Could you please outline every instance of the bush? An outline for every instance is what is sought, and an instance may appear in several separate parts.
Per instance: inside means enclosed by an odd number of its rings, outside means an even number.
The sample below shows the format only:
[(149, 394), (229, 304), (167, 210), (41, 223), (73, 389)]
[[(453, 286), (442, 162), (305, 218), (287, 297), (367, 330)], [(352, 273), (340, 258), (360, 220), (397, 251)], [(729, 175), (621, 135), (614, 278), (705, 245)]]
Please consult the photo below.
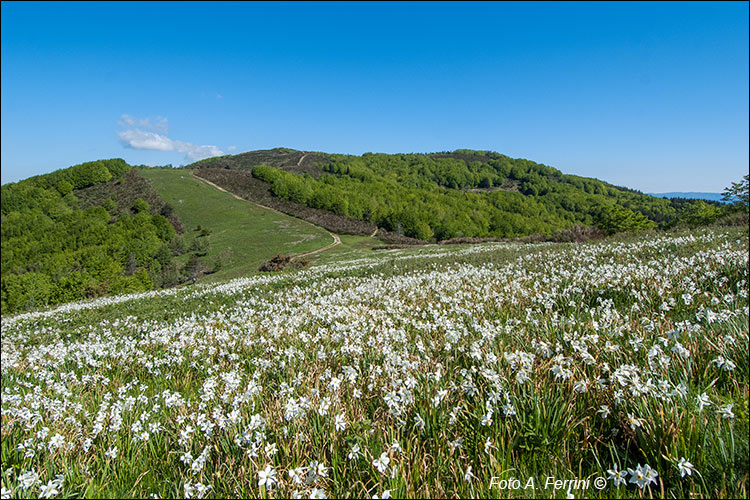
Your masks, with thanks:
[(179, 256), (185, 254), (187, 251), (183, 238), (180, 236), (174, 236), (169, 243), (169, 247), (171, 251), (173, 256)]
[(204, 238), (196, 238), (193, 242), (190, 250), (195, 252), (199, 256), (204, 256), (208, 254), (209, 250), (209, 243), (208, 239)]
[(718, 207), (707, 204), (701, 200), (692, 205), (685, 216), (685, 220), (690, 226), (707, 225), (713, 223), (722, 215), (722, 210)]
[(182, 271), (183, 276), (191, 280), (195, 281), (199, 277), (205, 273), (206, 269), (196, 255), (191, 255)]
[(617, 205), (602, 205), (596, 211), (595, 219), (597, 227), (609, 235), (620, 232), (637, 231), (652, 229), (655, 227), (655, 223), (644, 216), (640, 213)]
[(211, 274), (215, 273), (219, 271), (223, 268), (223, 261), (218, 257), (216, 257), (213, 262), (212, 266), (208, 273)]
[(133, 204), (132, 209), (133, 213), (149, 213), (150, 209), (150, 204), (141, 198), (137, 198)]

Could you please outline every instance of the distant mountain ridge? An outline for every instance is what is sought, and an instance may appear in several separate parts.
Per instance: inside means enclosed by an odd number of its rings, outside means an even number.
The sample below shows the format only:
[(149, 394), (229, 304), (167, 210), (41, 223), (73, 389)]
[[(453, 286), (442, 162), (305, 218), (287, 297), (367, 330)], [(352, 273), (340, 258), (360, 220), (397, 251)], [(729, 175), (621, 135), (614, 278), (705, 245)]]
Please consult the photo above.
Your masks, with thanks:
[(703, 200), (720, 202), (724, 203), (722, 193), (700, 192), (666, 192), (664, 193), (645, 193), (649, 195), (661, 198), (673, 198), (696, 199)]

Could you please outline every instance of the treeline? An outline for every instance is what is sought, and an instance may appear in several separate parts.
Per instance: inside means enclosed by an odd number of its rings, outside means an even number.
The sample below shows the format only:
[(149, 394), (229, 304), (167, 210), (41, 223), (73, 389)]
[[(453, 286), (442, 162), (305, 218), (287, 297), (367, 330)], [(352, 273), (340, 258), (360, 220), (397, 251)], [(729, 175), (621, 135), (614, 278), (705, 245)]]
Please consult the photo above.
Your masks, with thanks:
[(267, 166), (255, 166), (252, 171), (253, 176), (270, 184), (272, 193), (280, 198), (373, 223), (379, 227), (422, 240), (442, 240), (460, 237), (519, 237), (537, 233), (546, 235), (578, 225), (599, 227), (609, 233), (628, 230), (671, 227), (687, 219), (709, 221), (722, 213), (718, 207), (697, 201), (661, 199), (592, 179), (563, 174), (554, 168), (523, 159), (513, 159), (498, 153), (460, 150), (452, 153), (392, 155), (367, 153), (361, 156), (328, 155), (328, 163), (318, 165), (326, 172), (316, 178), (309, 175), (299, 175)]
[[(137, 174), (121, 159), (90, 162), (2, 186), (2, 256), (1, 281), (2, 313), (10, 313), (87, 298), (120, 293), (139, 292), (174, 284), (178, 281), (174, 255), (185, 252), (181, 239), (167, 216), (174, 217), (163, 202), (153, 207), (139, 195), (146, 191), (138, 191)], [(93, 204), (86, 194), (94, 187), (113, 183), (122, 184), (130, 196), (112, 196)]]
[(383, 241), (394, 244), (423, 244), (423, 241), (386, 231), (369, 222), (336, 214), (331, 211), (315, 208), (275, 196), (271, 190), (271, 185), (252, 176), (251, 169), (200, 168), (194, 171), (195, 175), (204, 178), (241, 197), (264, 206), (272, 208), (288, 215), (302, 219), (336, 233), (358, 235), (370, 235), (377, 231), (378, 238)]

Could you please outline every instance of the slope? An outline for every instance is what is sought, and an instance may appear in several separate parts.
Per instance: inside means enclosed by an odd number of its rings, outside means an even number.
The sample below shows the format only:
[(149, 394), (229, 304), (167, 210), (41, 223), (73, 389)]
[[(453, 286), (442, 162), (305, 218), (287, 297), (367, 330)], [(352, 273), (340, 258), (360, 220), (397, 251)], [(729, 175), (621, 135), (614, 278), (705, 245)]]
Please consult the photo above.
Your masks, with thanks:
[[(315, 222), (337, 232), (352, 234), (371, 234), (376, 227), (380, 234), (426, 241), (439, 241), (465, 237), (520, 237), (537, 234), (549, 235), (578, 226), (597, 227), (608, 233), (675, 226), (694, 211), (694, 200), (668, 200), (646, 195), (636, 190), (612, 185), (596, 179), (564, 174), (557, 169), (525, 159), (511, 158), (495, 152), (464, 150), (425, 154), (380, 154), (366, 153), (361, 156), (305, 152), (278, 148), (203, 160), (187, 167), (198, 169), (197, 174), (241, 196)], [(718, 216), (718, 210), (711, 210), (711, 216)]]
[[(208, 254), (204, 260), (211, 262), (218, 258), (222, 261), (221, 269), (205, 278), (212, 281), (237, 277), (255, 273), (260, 263), (280, 253), (297, 254), (316, 250), (330, 244), (331, 238), (327, 232), (308, 223), (268, 209), (260, 207), (234, 197), (202, 182), (193, 176), (191, 171), (153, 168), (139, 171), (172, 207), (185, 226), (185, 242), (188, 246), (196, 239), (200, 231), (207, 230), (209, 245)], [(199, 225), (202, 230), (196, 231)]]
[[(299, 273), (255, 276), (207, 286), (170, 290), (2, 319), (3, 387), (3, 488), (9, 497), (34, 497), (47, 492), (57, 473), (65, 473), (58, 492), (61, 498), (197, 497), (254, 498), (271, 496), (257, 486), (259, 476), (276, 477), (273, 497), (313, 496), (368, 498), (392, 490), (396, 498), (450, 497), (497, 498), (497, 471), (513, 471), (514, 477), (533, 478), (541, 471), (559, 478), (592, 478), (587, 498), (698, 497), (747, 498), (748, 237), (735, 229), (616, 238), (579, 245), (484, 244), (467, 248), (423, 247), (307, 269)], [(659, 479), (654, 486), (633, 484), (645, 466)], [(625, 487), (606, 480), (608, 468), (624, 471)], [(679, 466), (689, 458), (694, 475), (683, 475)], [(248, 436), (250, 426), (257, 426), (256, 441)], [(294, 473), (313, 484), (294, 482)]]

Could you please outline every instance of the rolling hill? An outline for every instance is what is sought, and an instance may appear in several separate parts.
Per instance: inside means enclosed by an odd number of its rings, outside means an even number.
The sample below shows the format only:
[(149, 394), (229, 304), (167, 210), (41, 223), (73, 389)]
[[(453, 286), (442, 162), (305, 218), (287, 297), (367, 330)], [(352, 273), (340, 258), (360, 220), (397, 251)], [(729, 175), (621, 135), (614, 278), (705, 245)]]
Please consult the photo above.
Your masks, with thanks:
[(340, 237), (312, 223), (242, 199), (193, 175), (191, 171), (166, 168), (131, 167), (121, 160), (104, 160), (78, 165), (2, 186), (2, 314), (39, 309), (76, 300), (170, 288), (188, 283), (225, 280), (257, 273), (260, 265), (278, 254), (295, 256), (295, 262), (314, 262), (322, 257), (321, 250), (333, 255), (352, 254), (384, 243), (369, 235)]
[(168, 288), (190, 283), (223, 280), (258, 273), (260, 264), (278, 254), (305, 256), (308, 261), (334, 262), (343, 255), (357, 256), (365, 250), (387, 244), (405, 245), (466, 242), (520, 238), (530, 241), (576, 241), (623, 231), (665, 229), (686, 222), (694, 225), (712, 221), (722, 213), (717, 205), (695, 200), (658, 198), (593, 179), (567, 175), (551, 167), (493, 152), (463, 150), (426, 154), (367, 154), (355, 156), (279, 148), (206, 159), (183, 168), (131, 166), (118, 159), (89, 162), (2, 186), (2, 314), (38, 309), (75, 300)]
[[(196, 174), (248, 199), (272, 205), (280, 211), (311, 220), (331, 230), (353, 234), (367, 234), (376, 229), (385, 237), (427, 241), (440, 241), (463, 237), (520, 237), (535, 234), (549, 235), (578, 226), (598, 227), (609, 233), (627, 230), (672, 227), (702, 206), (692, 201), (663, 199), (595, 179), (563, 174), (559, 170), (524, 159), (514, 159), (495, 152), (463, 150), (426, 154), (365, 154), (358, 156), (308, 152), (279, 148), (201, 160), (185, 168), (196, 170)], [(719, 212), (707, 209), (713, 216)]]

